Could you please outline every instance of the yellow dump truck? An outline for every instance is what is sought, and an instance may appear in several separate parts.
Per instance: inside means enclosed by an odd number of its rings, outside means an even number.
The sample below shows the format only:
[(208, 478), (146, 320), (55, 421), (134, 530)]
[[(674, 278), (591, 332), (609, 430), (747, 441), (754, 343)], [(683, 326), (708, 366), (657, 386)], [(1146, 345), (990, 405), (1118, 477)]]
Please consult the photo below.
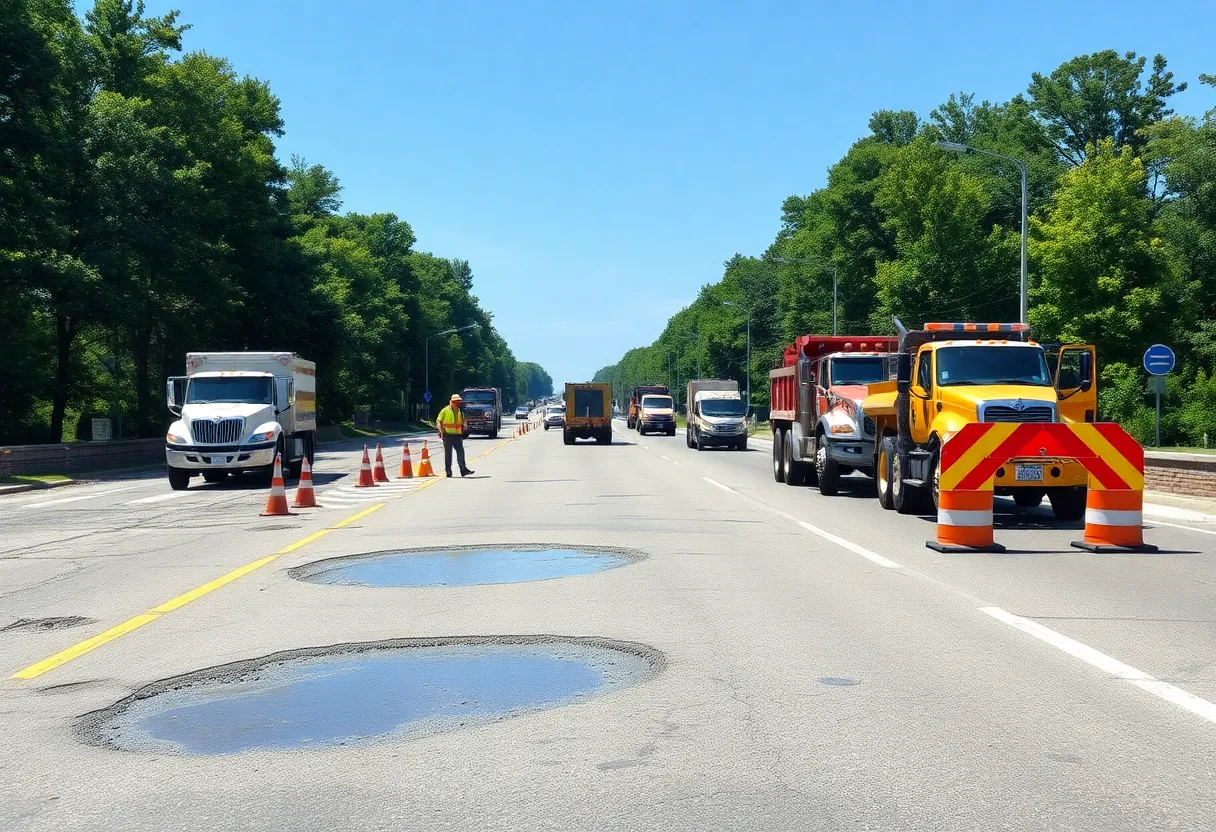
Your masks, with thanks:
[[(940, 449), (966, 424), (976, 422), (1095, 422), (1097, 410), (1096, 351), (1092, 345), (1045, 346), (1030, 340), (1027, 324), (972, 323), (926, 323), (923, 330), (909, 331), (896, 319), (900, 337), (896, 380), (870, 385), (862, 406), (866, 415), (875, 421), (876, 447), (874, 458), (879, 504), (884, 508), (912, 514), (936, 505), (940, 472)], [(1012, 496), (1020, 507), (1036, 506), (1047, 496), (1058, 519), (1075, 521), (1084, 515), (1088, 474), (1076, 460), (1041, 457), (1011, 460), (996, 473), (995, 493)]]
[(601, 383), (567, 383), (565, 387), (565, 405), (566, 411), (563, 432), (564, 443), (571, 446), (578, 438), (594, 438), (600, 444), (610, 444), (612, 440), (612, 409), (610, 385)]

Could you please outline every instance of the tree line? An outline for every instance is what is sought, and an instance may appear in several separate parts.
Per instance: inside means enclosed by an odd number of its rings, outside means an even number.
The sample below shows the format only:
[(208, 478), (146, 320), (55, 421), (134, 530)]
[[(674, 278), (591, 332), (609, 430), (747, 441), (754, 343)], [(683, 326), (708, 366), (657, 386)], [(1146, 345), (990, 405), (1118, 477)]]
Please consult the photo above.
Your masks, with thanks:
[[(1169, 343), (1180, 358), (1168, 380), (1162, 442), (1197, 445), (1216, 437), (1216, 109), (1199, 118), (1178, 116), (1170, 103), (1188, 84), (1173, 77), (1164, 59), (1108, 50), (1071, 59), (1047, 74), (1033, 73), (1025, 92), (1004, 103), (977, 101), (973, 93), (955, 93), (925, 116), (904, 109), (874, 112), (865, 134), (829, 170), (825, 187), (785, 199), (775, 240), (760, 257), (736, 255), (726, 262), (721, 280), (703, 287), (694, 302), (673, 316), (655, 343), (631, 350), (595, 376), (621, 390), (649, 381), (680, 382), (695, 375), (751, 379), (756, 405), (767, 406), (767, 370), (796, 334), (833, 332), (833, 293), (840, 334), (893, 334), (892, 315), (913, 328), (931, 320), (1014, 321), (1019, 312), (1020, 182), (1017, 166), (984, 155), (947, 152), (937, 142), (955, 142), (1021, 159), (1027, 166), (1029, 199), (1029, 320), (1034, 338), (1043, 342), (1093, 342), (1098, 348), (1102, 418), (1120, 421), (1143, 442), (1151, 439), (1153, 418), (1140, 357), (1153, 342)], [(746, 367), (745, 322), (751, 312), (752, 362)], [(1216, 86), (1216, 76), (1200, 75), (1198, 83)]]
[(276, 157), (274, 141), (285, 133), (278, 100), (265, 82), (239, 74), (227, 60), (199, 51), (182, 53), (184, 26), (176, 12), (147, 17), (142, 0), (98, 0), (79, 18), (70, 0), (0, 0), (0, 236), (0, 443), (55, 441), (75, 436), (78, 420), (118, 411), (129, 434), (156, 436), (166, 424), (162, 379), (183, 372), (186, 351), (290, 349), (318, 363), (318, 411), (323, 422), (336, 423), (365, 408), (378, 418), (401, 418), (421, 402), (426, 378), (424, 339), (445, 330), (478, 324), (474, 329), (430, 340), (430, 386), (437, 398), (474, 383), (502, 387), (508, 405), (537, 379), (536, 365), (519, 365), (474, 294), (471, 264), (418, 251), (410, 224), (392, 213), (341, 213), (341, 183), (328, 168), (296, 158), (285, 164)]

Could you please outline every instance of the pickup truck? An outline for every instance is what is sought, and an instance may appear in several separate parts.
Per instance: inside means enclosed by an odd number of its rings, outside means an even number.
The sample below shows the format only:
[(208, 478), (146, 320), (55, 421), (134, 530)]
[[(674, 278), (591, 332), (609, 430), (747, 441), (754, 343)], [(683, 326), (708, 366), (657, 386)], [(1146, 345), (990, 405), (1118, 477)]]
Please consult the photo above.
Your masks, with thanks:
[(500, 389), (491, 387), (468, 387), (462, 391), (461, 396), (464, 401), (464, 437), (474, 434), (487, 436), (491, 439), (496, 439), (502, 423), (502, 398)]

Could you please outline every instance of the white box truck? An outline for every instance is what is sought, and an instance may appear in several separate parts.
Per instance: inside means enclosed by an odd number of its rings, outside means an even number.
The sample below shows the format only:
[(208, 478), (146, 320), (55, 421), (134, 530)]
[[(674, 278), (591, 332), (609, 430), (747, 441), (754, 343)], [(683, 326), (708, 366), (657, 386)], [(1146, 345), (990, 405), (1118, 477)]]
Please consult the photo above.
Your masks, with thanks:
[(740, 396), (738, 382), (733, 380), (700, 379), (688, 381), (686, 408), (686, 445), (699, 450), (712, 446), (724, 446), (746, 451), (748, 438), (747, 425), (747, 406)]
[(228, 475), (252, 470), (268, 481), (272, 475), (275, 453), (282, 454), (285, 471), (297, 477), (304, 457), (313, 462), (316, 444), (316, 365), (291, 352), (199, 352), (186, 354), (186, 376), (167, 379), (167, 403), (170, 411), (179, 418), (170, 425), (166, 438), (166, 458), (169, 483), (173, 490), (187, 489), (190, 478), (199, 473), (207, 483), (218, 483)]

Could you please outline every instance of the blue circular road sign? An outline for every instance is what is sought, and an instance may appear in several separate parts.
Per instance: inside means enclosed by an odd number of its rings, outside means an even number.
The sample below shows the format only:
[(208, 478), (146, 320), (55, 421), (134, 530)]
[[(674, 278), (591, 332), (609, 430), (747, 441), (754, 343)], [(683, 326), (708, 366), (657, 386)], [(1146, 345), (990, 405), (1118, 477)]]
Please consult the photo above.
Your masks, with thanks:
[(432, 400), (432, 396), (431, 391), (428, 390), (424, 392), (423, 397), (424, 402), (429, 404)]
[(1143, 358), (1143, 364), (1147, 372), (1153, 375), (1166, 375), (1174, 369), (1176, 359), (1174, 353), (1170, 347), (1160, 344), (1156, 344), (1147, 349)]

